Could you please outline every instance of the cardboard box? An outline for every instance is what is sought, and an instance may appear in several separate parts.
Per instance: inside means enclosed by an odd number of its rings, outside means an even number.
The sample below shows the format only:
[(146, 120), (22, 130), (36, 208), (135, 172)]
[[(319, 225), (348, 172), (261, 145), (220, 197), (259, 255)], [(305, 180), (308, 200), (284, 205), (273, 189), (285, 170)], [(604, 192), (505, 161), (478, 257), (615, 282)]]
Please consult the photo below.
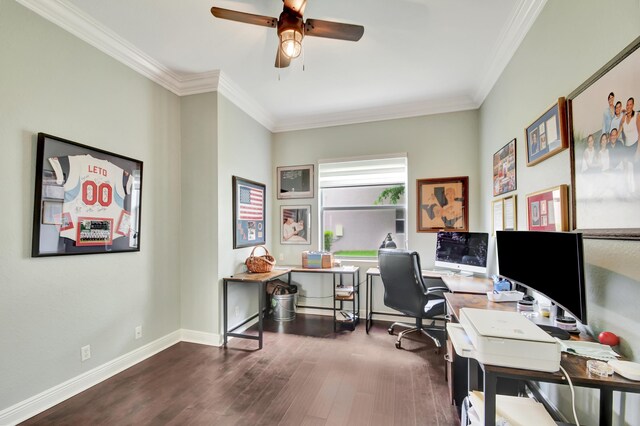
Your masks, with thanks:
[(333, 268), (333, 254), (328, 252), (310, 251), (303, 251), (302, 254), (302, 267), (310, 269), (316, 269)]

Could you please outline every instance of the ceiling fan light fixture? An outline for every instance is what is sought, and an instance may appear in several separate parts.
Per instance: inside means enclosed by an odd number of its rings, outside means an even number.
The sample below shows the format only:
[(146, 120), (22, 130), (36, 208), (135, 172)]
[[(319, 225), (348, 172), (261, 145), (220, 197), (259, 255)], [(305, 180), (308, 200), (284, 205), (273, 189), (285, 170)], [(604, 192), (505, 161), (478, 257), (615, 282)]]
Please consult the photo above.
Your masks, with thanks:
[(303, 37), (301, 32), (300, 32), (295, 29), (288, 29), (280, 32), (280, 45), (283, 53), (288, 57), (293, 59), (299, 56), (301, 52), (302, 46), (301, 42)]

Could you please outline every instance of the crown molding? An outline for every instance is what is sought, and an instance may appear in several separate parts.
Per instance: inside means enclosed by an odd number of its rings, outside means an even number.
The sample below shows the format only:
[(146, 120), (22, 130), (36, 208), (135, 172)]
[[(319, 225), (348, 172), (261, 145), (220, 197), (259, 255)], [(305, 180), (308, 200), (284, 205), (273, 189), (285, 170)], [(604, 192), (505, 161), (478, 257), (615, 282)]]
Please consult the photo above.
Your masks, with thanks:
[(180, 95), (180, 79), (178, 75), (143, 52), (88, 15), (84, 13), (72, 4), (63, 0), (16, 0), (17, 2), (94, 47), (172, 92)]
[(477, 109), (480, 105), (472, 100), (466, 99), (458, 99), (447, 102), (419, 102), (391, 105), (387, 105), (371, 108), (339, 112), (296, 119), (290, 119), (285, 122), (278, 122), (272, 131), (275, 133), (326, 127), (364, 123), (378, 121), (407, 118)]
[(262, 107), (256, 100), (243, 90), (223, 73), (221, 71), (218, 87), (218, 92), (223, 95), (242, 110), (270, 131), (274, 133), (275, 123), (275, 118)]
[(498, 38), (498, 42), (494, 49), (493, 57), (473, 97), (477, 104), (481, 105), (499, 78), (547, 2), (547, 0), (521, 0), (508, 23), (504, 26), (502, 31)]
[(146, 54), (82, 11), (66, 0), (15, 0), (34, 12), (175, 94), (179, 96), (184, 96), (217, 91), (270, 131), (275, 133), (281, 132), (395, 119), (459, 111), (479, 108), (515, 52), (533, 23), (546, 3), (546, 0), (521, 0), (512, 17), (503, 30), (491, 61), (474, 95), (471, 100), (462, 99), (444, 104), (440, 102), (414, 103), (386, 106), (302, 117), (278, 120), (253, 98), (224, 74), (217, 70), (195, 74), (179, 74), (171, 70)]

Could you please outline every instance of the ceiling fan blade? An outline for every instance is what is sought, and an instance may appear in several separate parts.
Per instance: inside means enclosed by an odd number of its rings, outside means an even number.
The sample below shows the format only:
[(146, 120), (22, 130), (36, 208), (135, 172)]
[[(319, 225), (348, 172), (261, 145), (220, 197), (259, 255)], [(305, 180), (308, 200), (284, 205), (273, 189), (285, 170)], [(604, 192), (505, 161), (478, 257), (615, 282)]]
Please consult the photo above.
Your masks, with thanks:
[(349, 24), (321, 20), (313, 19), (307, 19), (305, 25), (305, 36), (311, 36), (329, 38), (353, 41), (358, 41), (362, 36), (364, 32), (364, 26)]
[(307, 0), (283, 0), (285, 9), (286, 8), (292, 10), (299, 16), (303, 16), (305, 7), (306, 7)]
[(283, 53), (280, 47), (278, 45), (275, 63), (275, 67), (278, 68), (284, 68), (289, 66), (290, 64), (291, 59)]
[(278, 18), (252, 14), (216, 7), (212, 7), (211, 12), (215, 17), (239, 22), (275, 28), (277, 25)]

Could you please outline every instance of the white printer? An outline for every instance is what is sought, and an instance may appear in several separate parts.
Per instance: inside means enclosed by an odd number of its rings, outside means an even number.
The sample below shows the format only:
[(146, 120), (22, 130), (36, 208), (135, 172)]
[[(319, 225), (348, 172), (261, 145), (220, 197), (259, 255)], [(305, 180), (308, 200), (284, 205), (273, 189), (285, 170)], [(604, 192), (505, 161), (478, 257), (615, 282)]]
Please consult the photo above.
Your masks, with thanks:
[(555, 372), (559, 370), (561, 355), (560, 344), (552, 337), (524, 316), (517, 312), (512, 312), (466, 308), (460, 308), (460, 324), (448, 323), (446, 328), (458, 356), (475, 359), (483, 364), (549, 372)]

